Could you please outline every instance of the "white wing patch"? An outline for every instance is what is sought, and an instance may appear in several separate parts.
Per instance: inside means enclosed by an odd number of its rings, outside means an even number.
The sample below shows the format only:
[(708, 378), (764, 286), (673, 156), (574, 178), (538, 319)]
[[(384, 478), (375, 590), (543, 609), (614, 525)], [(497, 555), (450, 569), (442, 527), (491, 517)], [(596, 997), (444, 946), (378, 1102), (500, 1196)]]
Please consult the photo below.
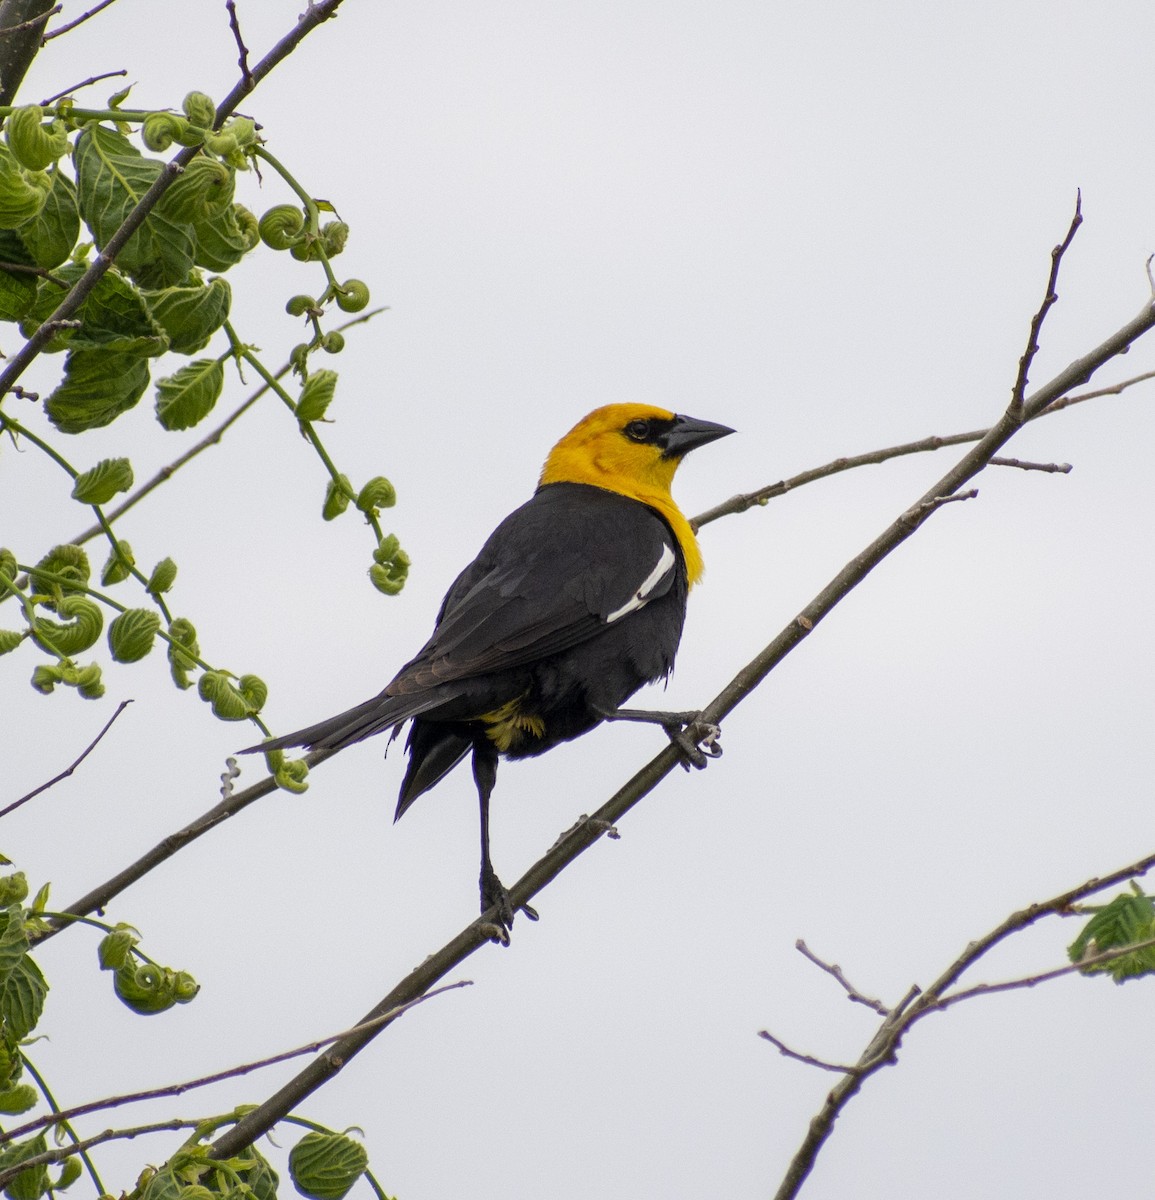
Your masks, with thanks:
[(607, 615), (606, 622), (611, 623), (630, 613), (639, 609), (648, 603), (657, 587), (675, 564), (675, 553), (668, 544), (664, 544), (658, 562), (652, 571), (625, 604)]

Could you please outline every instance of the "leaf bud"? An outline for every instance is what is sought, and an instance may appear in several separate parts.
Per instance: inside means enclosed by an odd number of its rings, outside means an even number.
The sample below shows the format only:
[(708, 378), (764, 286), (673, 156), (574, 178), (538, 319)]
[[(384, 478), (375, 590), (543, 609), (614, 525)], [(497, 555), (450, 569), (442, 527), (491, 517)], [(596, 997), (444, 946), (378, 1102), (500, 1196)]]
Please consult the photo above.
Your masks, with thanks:
[(129, 542), (120, 539), (116, 546), (110, 552), (109, 557), (102, 569), (100, 578), (102, 586), (108, 586), (122, 582), (130, 576), (132, 567), (136, 564)]
[(48, 125), (43, 124), (43, 109), (36, 104), (15, 109), (9, 116), (6, 123), (6, 138), (9, 148), (21, 166), (33, 171), (41, 171), (50, 166), (67, 152), (69, 147), (68, 134), (62, 122), (55, 121)]
[(304, 294), (299, 294), (290, 298), (285, 307), (288, 315), (295, 317), (303, 316), (315, 307), (313, 298)]
[(35, 1106), (39, 1099), (39, 1092), (31, 1084), (17, 1084), (0, 1092), (0, 1113), (15, 1115), (25, 1112)]
[(339, 308), (344, 312), (353, 313), (363, 310), (368, 304), (370, 300), (370, 294), (368, 286), (362, 281), (358, 279), (347, 279), (340, 287), (336, 294), (336, 301)]
[(345, 248), (349, 232), (349, 227), (345, 222), (335, 221), (324, 224), (321, 230), (321, 235), (325, 251), (328, 257), (332, 258), (340, 254)]
[(100, 505), (108, 503), (116, 494), (131, 489), (133, 482), (133, 471), (129, 460), (123, 457), (102, 460), (93, 468), (76, 476), (71, 497), (87, 505)]
[(56, 684), (62, 681), (62, 672), (60, 667), (54, 664), (41, 664), (34, 669), (31, 680), (32, 687), (45, 695), (53, 693)]
[(150, 576), (145, 589), (154, 596), (158, 596), (169, 591), (173, 585), (178, 571), (177, 565), (171, 557), (166, 557), (156, 564)]
[(267, 700), (268, 690), (267, 684), (258, 676), (251, 674), (241, 675), (237, 683), (238, 689), (245, 700), (251, 715), (260, 712)]
[(14, 582), (18, 572), (17, 565), (17, 561), (13, 552), (8, 547), (0, 547), (0, 575), (4, 576), (7, 580)]
[(101, 667), (95, 662), (74, 672), (71, 679), (67, 678), (63, 681), (76, 687), (78, 694), (84, 699), (98, 699), (102, 698), (106, 690), (102, 680)]
[(379, 476), (372, 479), (364, 485), (356, 499), (356, 507), (363, 512), (370, 513), (382, 508), (394, 507), (396, 500), (396, 491), (391, 482), (385, 477)]
[(273, 772), (274, 780), (280, 788), (294, 794), (302, 794), (308, 790), (307, 776), (308, 772), (308, 765), (304, 759), (295, 759), (282, 762)]
[(304, 383), (297, 403), (296, 414), (300, 421), (316, 421), (322, 419), (334, 397), (338, 376), (334, 370), (320, 369), (311, 373)]
[(407, 572), (407, 568), (400, 574), (392, 569), (381, 564), (374, 563), (369, 569), (369, 577), (374, 587), (380, 592), (389, 596), (395, 596), (403, 589)]
[(300, 343), (294, 346), (288, 358), (294, 371), (303, 376), (306, 370), (307, 360), (310, 349), (309, 343)]
[(98, 958), (101, 970), (119, 970), (131, 961), (133, 947), (139, 943), (139, 936), (134, 928), (124, 923), (119, 923), (98, 944)]
[(0, 228), (12, 229), (40, 213), (52, 188), (51, 179), (42, 171), (28, 171), (21, 167), (7, 147), (0, 147)]
[(260, 219), (258, 225), (259, 237), (273, 250), (287, 250), (298, 242), (305, 228), (305, 215), (299, 207), (289, 204), (281, 204), (269, 209)]
[(66, 623), (60, 623), (38, 618), (33, 624), (32, 635), (37, 644), (51, 653), (68, 656), (87, 650), (98, 640), (103, 626), (103, 617), (100, 607), (86, 596), (71, 593), (61, 597), (53, 606)]
[(116, 617), (109, 626), (108, 641), (113, 659), (124, 664), (142, 660), (152, 649), (156, 634), (160, 626), (160, 615), (149, 609), (137, 608), (128, 610)]
[(182, 103), (182, 108), (190, 124), (201, 129), (210, 129), (214, 124), (216, 117), (216, 107), (211, 98), (203, 92), (192, 91), (187, 94)]
[(21, 904), (26, 898), (29, 891), (26, 877), (23, 871), (17, 871), (12, 874), (0, 877), (0, 907), (5, 908), (13, 904)]
[(141, 138), (147, 148), (155, 152), (162, 152), (168, 149), (174, 141), (185, 147), (199, 145), (203, 138), (203, 131), (195, 128), (183, 117), (171, 112), (160, 111), (149, 113), (144, 119), (141, 130)]
[(364, 1172), (368, 1164), (368, 1157), (364, 1146), (343, 1134), (312, 1131), (304, 1136), (292, 1149), (289, 1156), (289, 1171), (295, 1188), (311, 1200), (342, 1200)]
[(218, 671), (206, 671), (198, 680), (198, 693), (202, 699), (210, 704), (215, 716), (224, 721), (246, 720), (250, 712), (248, 703), (225, 673)]
[(321, 347), (326, 353), (333, 354), (341, 353), (345, 346), (345, 337), (340, 331), (334, 330), (325, 333), (321, 339)]
[[(80, 546), (69, 544), (62, 544), (53, 548), (29, 572), (30, 579), (36, 587), (45, 590), (57, 589), (63, 591), (70, 591), (70, 582), (79, 587), (87, 586), (91, 573), (86, 553)], [(42, 573), (48, 573), (59, 578), (50, 581), (45, 579)], [(61, 584), (60, 579), (66, 580)]]
[(189, 223), (207, 220), (220, 215), (233, 202), (235, 175), (232, 168), (219, 160), (201, 154), (192, 160), (162, 198), (161, 206), (165, 215), (175, 221)]
[(197, 667), (194, 656), (199, 656), (200, 650), (194, 625), (187, 618), (176, 617), (169, 626), (168, 633), (171, 640), (168, 646), (168, 656), (172, 678), (178, 688), (186, 689), (192, 686), (189, 673)]
[(14, 651), (23, 641), (26, 634), (20, 631), (15, 631), (0, 629), (0, 656)]
[(353, 496), (352, 488), (346, 476), (340, 474), (337, 479), (330, 479), (328, 483), (322, 512), (322, 516), (325, 521), (331, 521), (344, 512)]

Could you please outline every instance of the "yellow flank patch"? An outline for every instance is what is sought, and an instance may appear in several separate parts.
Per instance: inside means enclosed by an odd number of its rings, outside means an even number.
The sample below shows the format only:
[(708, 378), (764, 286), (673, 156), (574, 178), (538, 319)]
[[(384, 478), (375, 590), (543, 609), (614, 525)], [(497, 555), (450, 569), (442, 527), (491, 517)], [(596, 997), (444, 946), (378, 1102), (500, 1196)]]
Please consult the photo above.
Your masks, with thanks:
[(541, 717), (519, 711), (518, 707), (524, 696), (510, 701), (496, 709), (480, 715), (479, 720), (485, 724), (487, 736), (500, 752), (507, 752), (516, 741), (526, 734), (540, 739), (545, 733), (545, 724)]
[(670, 489), (679, 460), (663, 458), (660, 449), (654, 445), (631, 442), (621, 433), (626, 423), (637, 418), (670, 419), (674, 414), (662, 409), (640, 404), (620, 404), (603, 407), (588, 415), (556, 445), (549, 455), (540, 478), (540, 484), (563, 482), (587, 484), (617, 493), (653, 508), (664, 517), (676, 536), (686, 564), (688, 584), (692, 586), (703, 573), (703, 561), (695, 535), (688, 521), (675, 504)]

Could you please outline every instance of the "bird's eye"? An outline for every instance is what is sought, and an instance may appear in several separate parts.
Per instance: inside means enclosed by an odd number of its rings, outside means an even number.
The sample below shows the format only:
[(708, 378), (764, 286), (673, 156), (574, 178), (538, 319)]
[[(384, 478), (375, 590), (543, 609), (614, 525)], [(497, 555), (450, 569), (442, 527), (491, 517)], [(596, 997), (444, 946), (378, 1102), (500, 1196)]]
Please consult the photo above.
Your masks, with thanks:
[(634, 442), (643, 443), (649, 439), (651, 433), (650, 424), (647, 420), (639, 419), (630, 422), (625, 428), (624, 431), (627, 437)]

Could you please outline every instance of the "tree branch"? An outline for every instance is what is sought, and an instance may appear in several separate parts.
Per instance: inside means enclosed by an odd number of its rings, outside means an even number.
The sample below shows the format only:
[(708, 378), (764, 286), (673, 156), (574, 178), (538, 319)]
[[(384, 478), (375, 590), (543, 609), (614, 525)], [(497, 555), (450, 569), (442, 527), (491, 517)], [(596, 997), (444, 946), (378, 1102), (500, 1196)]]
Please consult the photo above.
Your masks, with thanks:
[(28, 69), (41, 46), (44, 24), (53, 12), (59, 11), (59, 4), (54, 8), (50, 0), (1, 0), (0, 5), (0, 105), (11, 105)]

